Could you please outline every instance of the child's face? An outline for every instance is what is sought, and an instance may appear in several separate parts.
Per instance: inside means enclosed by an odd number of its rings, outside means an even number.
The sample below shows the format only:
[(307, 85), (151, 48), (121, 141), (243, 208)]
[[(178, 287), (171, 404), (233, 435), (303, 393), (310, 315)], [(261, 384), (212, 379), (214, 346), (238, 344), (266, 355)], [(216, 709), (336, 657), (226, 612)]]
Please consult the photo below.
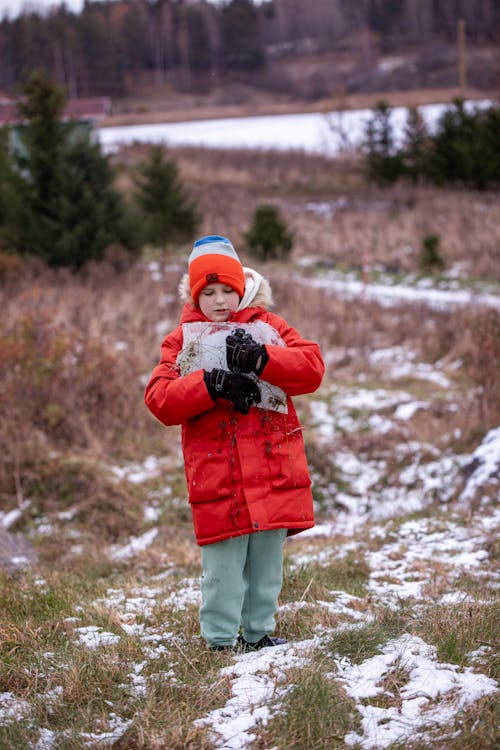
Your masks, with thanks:
[(209, 320), (216, 322), (224, 322), (228, 320), (230, 313), (236, 311), (240, 301), (240, 299), (236, 291), (227, 285), (218, 282), (209, 284), (202, 289), (199, 298), (199, 305), (202, 312)]

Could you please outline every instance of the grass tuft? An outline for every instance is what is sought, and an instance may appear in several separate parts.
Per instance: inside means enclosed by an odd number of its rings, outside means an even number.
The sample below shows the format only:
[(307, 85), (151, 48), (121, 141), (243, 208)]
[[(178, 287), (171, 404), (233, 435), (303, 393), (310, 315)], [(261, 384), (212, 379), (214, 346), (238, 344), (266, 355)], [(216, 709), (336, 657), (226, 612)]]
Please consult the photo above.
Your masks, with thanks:
[(292, 686), (279, 704), (278, 711), (266, 727), (257, 731), (257, 739), (252, 746), (252, 750), (263, 750), (273, 747), (291, 750), (326, 750), (345, 747), (344, 739), (346, 734), (359, 729), (360, 719), (353, 700), (348, 697), (342, 687), (329, 676), (329, 660), (311, 659), (305, 668), (289, 670), (288, 681)]

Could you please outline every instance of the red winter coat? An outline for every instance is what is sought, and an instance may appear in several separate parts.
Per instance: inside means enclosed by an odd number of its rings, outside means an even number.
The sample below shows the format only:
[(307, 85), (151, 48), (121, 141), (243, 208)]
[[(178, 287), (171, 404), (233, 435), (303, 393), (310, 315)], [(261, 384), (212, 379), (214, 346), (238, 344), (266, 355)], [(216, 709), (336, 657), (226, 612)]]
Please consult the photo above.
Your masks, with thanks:
[(280, 317), (260, 307), (250, 307), (230, 315), (230, 324), (250, 324), (261, 320), (277, 331), (285, 345), (266, 345), (269, 360), (260, 376), (261, 380), (280, 387), (286, 393), (287, 413), (253, 407), (247, 416), (235, 410), (231, 402), (220, 398), (214, 403), (205, 386), (202, 368), (181, 377), (177, 357), (183, 346), (183, 324), (207, 320), (198, 307), (186, 303), (178, 327), (163, 340), (161, 361), (154, 369), (145, 392), (145, 402), (153, 414), (165, 425), (181, 424), (185, 471), (196, 538), (199, 545), (206, 545), (235, 536), (268, 529), (287, 528), (290, 535), (314, 526), (312, 496), (301, 427), (290, 397), (314, 391), (320, 384), (324, 371), (324, 364), (317, 344), (304, 339)]

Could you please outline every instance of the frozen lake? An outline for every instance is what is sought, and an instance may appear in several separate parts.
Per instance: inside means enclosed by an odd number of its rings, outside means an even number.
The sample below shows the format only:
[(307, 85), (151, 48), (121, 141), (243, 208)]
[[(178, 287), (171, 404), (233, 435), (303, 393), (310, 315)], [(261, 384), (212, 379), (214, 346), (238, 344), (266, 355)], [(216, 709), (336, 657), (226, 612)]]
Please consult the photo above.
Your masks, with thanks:
[[(104, 151), (109, 152), (122, 145), (134, 142), (161, 143), (174, 146), (201, 146), (209, 148), (234, 148), (296, 150), (331, 155), (338, 153), (346, 143), (353, 147), (359, 146), (363, 138), (366, 125), (372, 114), (370, 108), (340, 112), (279, 115), (199, 120), (195, 121), (103, 128), (97, 132)], [(420, 107), (420, 112), (430, 129), (434, 128), (439, 118), (449, 104), (433, 104)], [(407, 108), (401, 107), (392, 109), (391, 117), (396, 138), (402, 135), (407, 115)], [(475, 102), (474, 106), (486, 106), (492, 102)]]

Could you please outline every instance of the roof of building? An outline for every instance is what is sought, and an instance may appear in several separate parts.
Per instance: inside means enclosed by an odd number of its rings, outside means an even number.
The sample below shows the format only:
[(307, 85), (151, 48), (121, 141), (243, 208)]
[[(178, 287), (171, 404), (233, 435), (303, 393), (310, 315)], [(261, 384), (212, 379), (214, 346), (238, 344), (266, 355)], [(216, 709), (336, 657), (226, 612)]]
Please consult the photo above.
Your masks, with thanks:
[[(64, 120), (85, 120), (96, 121), (110, 114), (112, 109), (112, 103), (110, 97), (89, 97), (87, 98), (76, 98), (68, 99), (62, 118)], [(16, 100), (7, 98), (0, 98), (0, 125), (15, 124), (22, 122), (17, 107)]]

